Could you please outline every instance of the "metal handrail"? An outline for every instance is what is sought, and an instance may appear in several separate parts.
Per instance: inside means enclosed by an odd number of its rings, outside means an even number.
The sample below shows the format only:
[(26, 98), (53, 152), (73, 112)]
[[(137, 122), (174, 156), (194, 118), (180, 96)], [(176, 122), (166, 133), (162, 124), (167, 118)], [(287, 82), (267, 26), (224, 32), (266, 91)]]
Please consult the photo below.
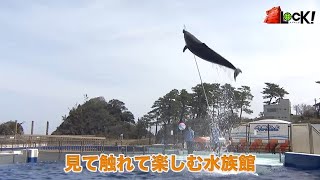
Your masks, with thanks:
[(313, 126), (312, 125), (312, 129), (320, 136), (320, 132)]

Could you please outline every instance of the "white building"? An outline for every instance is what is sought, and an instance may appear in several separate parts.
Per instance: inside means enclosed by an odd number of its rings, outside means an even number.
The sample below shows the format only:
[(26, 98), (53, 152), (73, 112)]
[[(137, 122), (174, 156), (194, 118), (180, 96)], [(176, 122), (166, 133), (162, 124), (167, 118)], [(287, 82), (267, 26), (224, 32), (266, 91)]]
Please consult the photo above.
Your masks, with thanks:
[(278, 119), (283, 120), (290, 121), (291, 110), (291, 106), (290, 101), (289, 99), (280, 99), (278, 103), (279, 104), (276, 104), (264, 105), (264, 118), (267, 119)]

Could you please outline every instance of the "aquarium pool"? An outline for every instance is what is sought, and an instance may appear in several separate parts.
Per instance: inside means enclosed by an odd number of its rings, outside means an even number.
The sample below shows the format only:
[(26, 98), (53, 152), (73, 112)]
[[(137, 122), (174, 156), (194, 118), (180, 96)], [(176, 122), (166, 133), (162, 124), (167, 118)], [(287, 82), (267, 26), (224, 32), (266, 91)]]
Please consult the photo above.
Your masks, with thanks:
[(98, 173), (90, 172), (85, 169), (80, 173), (66, 173), (62, 170), (65, 166), (64, 162), (47, 162), (45, 163), (42, 162), (34, 164), (19, 164), (1, 165), (0, 168), (1, 179), (5, 180), (9, 179), (13, 180), (28, 179), (38, 180), (51, 179), (65, 179), (63, 180), (72, 179), (76, 180), (101, 179), (179, 179), (183, 180), (188, 179), (234, 179), (242, 179), (246, 180), (261, 179), (279, 180), (290, 179), (306, 179), (310, 180), (315, 179), (320, 179), (320, 171), (300, 171), (295, 169), (279, 166), (257, 165), (257, 170), (255, 174), (244, 173), (231, 175), (227, 175), (218, 173), (212, 173), (204, 172), (194, 173), (184, 170), (182, 172), (178, 173), (170, 171), (167, 173), (154, 173), (150, 172), (148, 173), (135, 170), (133, 172), (115, 173)]
[[(63, 169), (65, 168), (65, 163), (63, 160), (42, 162), (41, 160), (37, 163), (28, 163), (0, 164), (0, 180), (9, 180), (31, 179), (35, 180), (50, 179), (65, 179), (63, 180), (72, 179), (82, 180), (95, 179), (173, 179), (179, 179), (183, 180), (188, 179), (232, 179), (245, 179), (243, 180), (260, 179), (280, 180), (289, 179), (306, 179), (310, 180), (315, 179), (320, 179), (320, 170), (308, 171), (296, 170), (298, 169), (284, 167), (279, 160), (279, 155), (267, 154), (256, 154), (257, 157), (256, 162), (256, 173), (246, 173), (228, 174), (217, 172), (207, 172), (203, 171), (194, 173), (189, 171), (185, 168), (182, 172), (174, 172), (170, 171), (166, 173), (143, 172), (136, 168), (133, 172), (115, 173), (110, 173), (91, 172), (87, 170), (84, 163), (81, 164), (84, 168), (81, 173), (65, 173)], [(177, 161), (185, 161), (186, 157), (185, 155), (177, 155)], [(207, 157), (208, 155), (204, 154), (200, 157)]]

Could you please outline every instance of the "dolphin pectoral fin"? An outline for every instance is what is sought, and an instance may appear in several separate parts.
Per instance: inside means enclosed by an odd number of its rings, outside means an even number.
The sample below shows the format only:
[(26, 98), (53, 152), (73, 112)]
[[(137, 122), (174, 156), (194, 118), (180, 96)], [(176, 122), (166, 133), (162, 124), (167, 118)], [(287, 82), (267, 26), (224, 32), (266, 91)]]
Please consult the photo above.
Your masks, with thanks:
[(186, 45), (183, 49), (183, 51), (184, 53), (186, 49), (188, 49)]

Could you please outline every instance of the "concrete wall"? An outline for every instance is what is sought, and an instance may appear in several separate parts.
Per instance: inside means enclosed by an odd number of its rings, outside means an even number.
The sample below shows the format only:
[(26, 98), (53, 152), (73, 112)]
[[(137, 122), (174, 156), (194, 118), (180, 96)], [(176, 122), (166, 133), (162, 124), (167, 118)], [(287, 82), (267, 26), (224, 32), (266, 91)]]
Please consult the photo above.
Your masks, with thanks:
[(292, 136), (291, 140), (292, 144), (292, 150), (293, 152), (302, 153), (310, 153), (309, 131), (308, 124), (292, 124), (291, 127)]
[(310, 124), (292, 124), (291, 127), (292, 137), (291, 141), (292, 151), (298, 153), (320, 154), (320, 132)]
[[(129, 148), (128, 147), (126, 152), (124, 148), (124, 151), (122, 152), (120, 148), (120, 151), (110, 149), (102, 152), (101, 151), (89, 152), (82, 152), (82, 153), (78, 151), (64, 151), (59, 153), (58, 151), (54, 152), (55, 151), (43, 151), (39, 150), (38, 158), (38, 162), (57, 162), (62, 161), (62, 163), (65, 159), (65, 155), (67, 154), (71, 154), (92, 155), (99, 155), (103, 153), (108, 154), (113, 153), (111, 154), (118, 155), (124, 153), (124, 154), (129, 156), (134, 155), (153, 154), (158, 153), (163, 153), (163, 149), (162, 146), (156, 146), (152, 147), (148, 147), (144, 152), (142, 151), (138, 151), (138, 148), (133, 151)], [(6, 155), (0, 154), (0, 164), (24, 163), (28, 162), (27, 161), (27, 155), (25, 150), (21, 150), (23, 154), (19, 155)], [(165, 154), (168, 154), (177, 153), (177, 151), (169, 149), (166, 149)]]
[[(65, 155), (68, 154), (72, 154), (91, 155), (99, 155), (103, 153), (109, 154), (112, 153), (116, 155), (120, 154), (120, 152), (84, 152), (80, 153), (76, 152), (60, 152), (62, 153), (56, 152), (49, 152), (39, 151), (38, 158), (38, 162), (64, 162), (65, 160)], [(27, 159), (27, 156), (25, 152), (23, 152), (23, 155), (18, 155), (14, 156), (12, 155), (0, 156), (0, 164), (4, 164), (21, 163), (26, 163)], [(127, 155), (128, 155), (132, 154), (128, 152)]]

